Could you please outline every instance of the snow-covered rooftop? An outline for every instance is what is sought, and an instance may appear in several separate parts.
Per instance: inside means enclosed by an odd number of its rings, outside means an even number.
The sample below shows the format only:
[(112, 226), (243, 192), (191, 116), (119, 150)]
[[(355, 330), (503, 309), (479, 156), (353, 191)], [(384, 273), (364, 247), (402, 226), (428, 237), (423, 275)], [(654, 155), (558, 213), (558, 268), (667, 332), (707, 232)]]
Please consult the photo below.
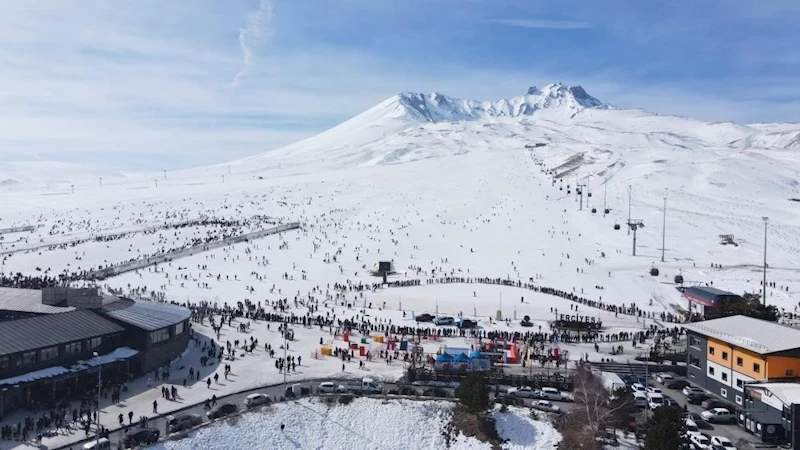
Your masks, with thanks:
[(75, 307), (59, 307), (42, 304), (42, 291), (34, 289), (21, 289), (4, 287), (0, 287), (0, 310), (24, 312), (43, 314), (53, 314), (73, 311)]
[[(800, 348), (800, 329), (741, 315), (737, 315), (723, 318), (687, 324), (685, 328), (703, 335), (718, 339), (748, 350), (761, 354), (766, 354)], [(746, 333), (746, 338), (741, 334)]]

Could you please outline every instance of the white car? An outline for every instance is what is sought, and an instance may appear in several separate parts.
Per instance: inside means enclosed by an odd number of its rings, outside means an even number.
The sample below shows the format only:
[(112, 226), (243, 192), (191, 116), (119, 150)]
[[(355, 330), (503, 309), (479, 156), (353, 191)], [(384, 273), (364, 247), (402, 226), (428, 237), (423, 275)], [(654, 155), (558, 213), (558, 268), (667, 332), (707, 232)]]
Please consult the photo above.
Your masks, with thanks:
[(712, 448), (710, 439), (706, 435), (702, 434), (690, 434), (689, 437), (691, 443), (695, 445), (696, 448), (703, 450), (707, 450)]
[(674, 379), (673, 375), (669, 373), (660, 373), (656, 375), (656, 380), (660, 383), (664, 384), (670, 380)]
[(514, 387), (508, 389), (507, 392), (508, 395), (517, 397), (526, 398), (532, 398), (539, 395), (538, 393), (528, 386), (518, 388)]
[(550, 401), (544, 400), (539, 400), (534, 402), (531, 407), (538, 410), (555, 413), (560, 413), (560, 407), (551, 403)]
[(727, 438), (722, 436), (711, 436), (711, 444), (723, 447), (727, 450), (737, 450), (733, 443)]
[(644, 392), (646, 391), (646, 387), (640, 383), (635, 383), (631, 385), (631, 390), (634, 392)]
[(683, 388), (682, 393), (686, 396), (688, 396), (693, 392), (700, 394), (704, 394), (705, 392), (703, 389), (695, 387), (689, 386), (687, 386)]
[(653, 410), (664, 405), (664, 399), (662, 394), (658, 393), (648, 393), (647, 396), (648, 405), (649, 409)]
[(257, 406), (266, 404), (270, 402), (271, 398), (265, 394), (259, 393), (253, 393), (255, 394), (250, 394), (244, 399), (244, 404), (247, 408), (251, 408)]
[(337, 383), (331, 382), (322, 382), (318, 387), (318, 393), (331, 393), (344, 392), (346, 389), (341, 385)]
[(736, 423), (736, 416), (732, 413), (726, 408), (715, 408), (701, 412), (701, 416), (705, 420), (710, 423)]
[(455, 323), (455, 319), (452, 317), (446, 316), (442, 316), (434, 319), (434, 323), (437, 325), (452, 325)]
[(662, 394), (662, 390), (659, 388), (649, 386), (646, 388), (646, 392), (649, 393), (655, 393)]
[(691, 435), (694, 434), (701, 434), (701, 432), (699, 428), (696, 423), (692, 420), (688, 418), (685, 420), (686, 426), (687, 434)]
[(111, 450), (111, 442), (106, 438), (101, 438), (98, 440), (94, 439), (84, 445), (83, 448), (85, 450)]

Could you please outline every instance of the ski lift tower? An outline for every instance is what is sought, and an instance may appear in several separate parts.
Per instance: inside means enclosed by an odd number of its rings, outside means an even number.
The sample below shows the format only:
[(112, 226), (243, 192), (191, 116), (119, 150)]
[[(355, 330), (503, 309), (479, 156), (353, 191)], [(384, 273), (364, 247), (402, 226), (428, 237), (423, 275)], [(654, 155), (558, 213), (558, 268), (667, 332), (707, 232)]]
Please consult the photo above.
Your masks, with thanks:
[[(585, 187), (586, 189), (587, 184), (577, 184), (577, 192), (579, 195), (580, 199), (580, 203), (579, 210), (582, 210), (583, 204), (583, 191)], [(587, 208), (588, 206), (588, 198), (587, 200)]]
[(632, 252), (633, 256), (636, 256), (636, 233), (639, 228), (643, 228), (644, 224), (642, 220), (638, 219), (628, 219), (627, 223), (629, 227), (629, 230), (633, 231), (633, 250)]

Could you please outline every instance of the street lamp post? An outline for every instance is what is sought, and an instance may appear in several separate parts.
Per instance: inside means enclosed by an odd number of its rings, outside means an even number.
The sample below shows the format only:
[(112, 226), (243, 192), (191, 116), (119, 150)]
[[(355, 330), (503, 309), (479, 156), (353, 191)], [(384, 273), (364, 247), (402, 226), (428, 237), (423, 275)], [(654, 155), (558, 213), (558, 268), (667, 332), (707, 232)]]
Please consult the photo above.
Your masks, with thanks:
[(767, 230), (768, 222), (769, 218), (766, 216), (762, 217), (764, 224), (765, 228), (764, 237), (764, 248), (763, 255), (764, 253), (763, 274), (763, 282), (762, 286), (763, 290), (762, 297), (762, 301), (763, 305), (766, 305), (767, 291), (767, 283), (766, 279), (767, 267)]
[[(95, 448), (99, 448), (99, 442), (101, 430), (100, 425), (100, 408), (101, 386), (102, 364), (98, 362), (98, 371), (97, 404), (97, 423), (96, 444)], [(93, 352), (93, 357), (99, 357), (98, 352)]]

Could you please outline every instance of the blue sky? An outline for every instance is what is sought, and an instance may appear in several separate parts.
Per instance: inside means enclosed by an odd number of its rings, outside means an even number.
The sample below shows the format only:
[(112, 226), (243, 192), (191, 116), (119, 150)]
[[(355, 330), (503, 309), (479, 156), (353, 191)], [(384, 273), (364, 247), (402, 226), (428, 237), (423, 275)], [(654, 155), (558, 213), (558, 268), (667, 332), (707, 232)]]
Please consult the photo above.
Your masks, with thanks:
[(492, 99), (522, 95), (529, 86), (557, 82), (583, 85), (589, 93), (610, 104), (715, 121), (800, 121), (800, 1), (613, 0), (551, 1), (455, 0), (346, 0), (136, 1), (62, 0), (57, 2), (0, 0), (0, 161), (53, 160), (92, 164), (127, 171), (174, 169), (216, 163), (260, 153), (311, 135), (343, 121), (400, 91), (440, 92), (461, 98)]

